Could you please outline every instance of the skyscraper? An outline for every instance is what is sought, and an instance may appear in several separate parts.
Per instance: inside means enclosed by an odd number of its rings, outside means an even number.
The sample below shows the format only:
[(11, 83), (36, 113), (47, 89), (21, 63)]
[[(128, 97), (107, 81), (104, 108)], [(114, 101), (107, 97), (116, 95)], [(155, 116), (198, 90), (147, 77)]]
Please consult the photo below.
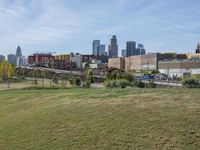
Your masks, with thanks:
[(23, 61), (22, 52), (20, 46), (18, 46), (16, 52), (16, 65), (18, 66), (22, 66), (23, 65)]
[(138, 44), (138, 47), (136, 47), (136, 42), (134, 41), (128, 41), (126, 45), (126, 57), (138, 55), (145, 55), (146, 52), (143, 45), (142, 44)]
[(99, 50), (100, 40), (94, 40), (93, 43), (93, 55), (97, 56), (98, 54), (99, 56)]
[(126, 44), (126, 55), (127, 57), (131, 56), (138, 55), (140, 54), (138, 49), (136, 47), (136, 42), (134, 41), (128, 41)]
[(196, 53), (200, 53), (200, 43), (198, 43), (197, 46)]
[(112, 58), (118, 57), (118, 47), (116, 35), (112, 35), (114, 36), (111, 38), (111, 44), (109, 46), (109, 57)]
[(16, 55), (13, 54), (9, 54), (7, 58), (8, 62), (11, 64), (16, 64)]
[(122, 57), (126, 57), (126, 49), (122, 49), (122, 55), (121, 53)]
[(143, 45), (142, 44), (138, 44), (138, 49), (140, 53), (140, 55), (145, 55), (146, 53), (146, 52)]
[(5, 61), (5, 56), (1, 55), (0, 56), (0, 63), (4, 61)]
[(105, 47), (107, 47), (103, 44), (99, 45), (99, 55), (98, 53), (99, 56), (106, 55), (105, 51)]
[(16, 57), (22, 57), (22, 54), (20, 46), (18, 46), (16, 52)]

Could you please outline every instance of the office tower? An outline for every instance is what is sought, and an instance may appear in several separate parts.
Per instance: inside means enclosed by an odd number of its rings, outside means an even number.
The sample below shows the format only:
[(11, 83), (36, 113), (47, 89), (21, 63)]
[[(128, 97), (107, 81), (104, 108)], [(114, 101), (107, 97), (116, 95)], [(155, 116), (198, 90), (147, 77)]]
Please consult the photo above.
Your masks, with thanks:
[(122, 55), (121, 53), (122, 57), (126, 57), (126, 49), (122, 49)]
[(12, 54), (9, 54), (7, 57), (8, 62), (11, 64), (15, 64), (16, 66), (16, 55)]
[(145, 49), (144, 48), (143, 44), (138, 44), (138, 48), (140, 56), (141, 55), (145, 55), (146, 53)]
[(5, 61), (5, 56), (1, 55), (0, 56), (0, 63), (4, 61)]
[(18, 46), (16, 52), (16, 57), (22, 57), (22, 54), (20, 46)]
[(112, 58), (118, 57), (118, 48), (117, 39), (115, 35), (113, 35), (113, 37), (111, 39), (111, 44), (109, 46), (109, 57)]
[(23, 61), (22, 52), (20, 46), (18, 46), (16, 52), (16, 66), (22, 66), (23, 65)]
[(97, 56), (98, 54), (99, 56), (99, 50), (100, 40), (94, 40), (93, 43), (93, 55)]
[(197, 54), (200, 53), (200, 43), (198, 43), (197, 46), (196, 52)]
[(136, 47), (136, 42), (134, 41), (128, 41), (126, 44), (126, 55), (127, 57), (131, 56), (138, 55), (141, 53), (139, 51)]
[(99, 45), (99, 55), (98, 53), (99, 56), (106, 55), (105, 51), (105, 47), (107, 47), (103, 44)]

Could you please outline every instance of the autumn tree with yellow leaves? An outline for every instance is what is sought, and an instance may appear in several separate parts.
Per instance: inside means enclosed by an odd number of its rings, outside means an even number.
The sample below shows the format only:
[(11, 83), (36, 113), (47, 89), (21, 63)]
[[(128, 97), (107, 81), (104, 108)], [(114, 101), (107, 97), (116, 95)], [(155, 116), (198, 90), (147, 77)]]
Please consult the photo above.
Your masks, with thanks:
[(6, 61), (4, 61), (0, 63), (0, 78), (3, 82), (7, 82), (9, 78), (13, 78), (11, 77), (15, 76), (15, 66), (11, 64), (10, 64)]

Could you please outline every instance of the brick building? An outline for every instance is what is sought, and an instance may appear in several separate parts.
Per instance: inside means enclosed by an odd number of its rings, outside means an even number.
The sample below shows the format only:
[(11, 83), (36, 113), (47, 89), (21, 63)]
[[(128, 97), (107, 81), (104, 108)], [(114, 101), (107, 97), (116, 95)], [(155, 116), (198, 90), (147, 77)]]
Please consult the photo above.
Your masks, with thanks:
[(32, 56), (28, 56), (28, 63), (30, 64), (41, 65), (48, 66), (55, 61), (55, 56), (52, 56), (52, 54), (38, 53), (34, 54)]
[(76, 63), (75, 62), (71, 62), (64, 60), (56, 60), (51, 64), (51, 68), (55, 69), (66, 70), (74, 70), (76, 67)]

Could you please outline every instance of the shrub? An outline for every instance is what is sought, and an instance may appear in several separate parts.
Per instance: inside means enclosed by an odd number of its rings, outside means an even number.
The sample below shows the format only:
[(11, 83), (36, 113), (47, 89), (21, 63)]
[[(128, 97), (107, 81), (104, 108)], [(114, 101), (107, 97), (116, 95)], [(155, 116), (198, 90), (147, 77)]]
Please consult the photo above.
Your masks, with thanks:
[(38, 80), (36, 79), (34, 79), (33, 82), (34, 85), (37, 85), (38, 84)]
[(108, 88), (125, 88), (130, 85), (130, 82), (127, 80), (121, 79), (119, 80), (107, 80), (104, 82), (104, 86)]
[(72, 85), (76, 84), (74, 82), (74, 77), (70, 77), (69, 81), (71, 85)]
[(148, 84), (148, 88), (156, 88), (157, 86), (154, 82), (150, 81)]
[(90, 80), (86, 80), (84, 83), (84, 87), (86, 88), (90, 88), (91, 86), (91, 81)]
[(137, 81), (135, 81), (135, 86), (139, 88), (144, 88), (145, 87), (145, 83), (139, 80)]
[(74, 79), (74, 83), (76, 86), (80, 86), (81, 84), (81, 79), (79, 77), (75, 77)]
[(61, 83), (61, 87), (66, 88), (67, 86), (67, 81), (65, 80), (64, 79)]
[(199, 88), (200, 87), (200, 83), (198, 79), (192, 78), (187, 78), (183, 80), (183, 86), (189, 88)]
[(133, 76), (129, 73), (121, 71), (122, 70), (114, 70), (114, 71), (107, 73), (106, 79), (109, 80), (119, 80), (124, 79), (129, 81), (130, 82), (134, 80)]
[(55, 73), (52, 78), (52, 80), (54, 84), (58, 84), (58, 80), (59, 81), (57, 76), (56, 75)]
[(123, 80), (117, 80), (116, 84), (117, 88), (125, 88), (130, 85), (129, 81), (127, 80), (121, 79)]

